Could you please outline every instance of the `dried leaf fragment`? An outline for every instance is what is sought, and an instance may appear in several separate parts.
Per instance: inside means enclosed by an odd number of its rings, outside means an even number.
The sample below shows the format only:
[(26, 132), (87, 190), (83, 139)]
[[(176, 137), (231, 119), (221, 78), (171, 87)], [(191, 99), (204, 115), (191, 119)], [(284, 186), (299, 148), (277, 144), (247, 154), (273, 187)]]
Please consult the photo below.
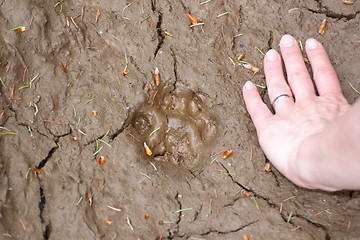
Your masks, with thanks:
[(243, 53), (234, 59), (236, 60), (234, 61), (239, 61), (243, 59), (245, 57), (245, 53)]
[(224, 151), (222, 154), (222, 158), (225, 159), (232, 155), (233, 154), (233, 150), (226, 150), (228, 151)]
[(95, 22), (98, 22), (100, 15), (100, 11), (101, 10), (97, 9), (96, 10)]
[(153, 154), (151, 150), (146, 143), (145, 141), (144, 143), (144, 147), (145, 151), (148, 156), (152, 156), (152, 154)]
[(243, 64), (243, 67), (247, 69), (248, 69), (254, 73), (256, 73), (261, 69), (257, 67), (250, 64)]
[(242, 189), (241, 194), (246, 197), (250, 197), (251, 195), (251, 193), (245, 190), (243, 190)]
[(163, 32), (168, 36), (171, 37), (173, 36), (170, 32), (166, 31)]
[(69, 17), (66, 17), (66, 24), (69, 28), (70, 25), (70, 22)]
[(191, 14), (188, 14), (188, 17), (192, 24), (197, 24), (198, 22), (196, 18)]
[(100, 156), (98, 159), (98, 162), (99, 166), (103, 166), (103, 164), (104, 164), (106, 159), (105, 158), (104, 156)]
[(88, 202), (89, 200), (89, 205), (91, 206), (93, 201), (92, 198), (93, 196), (91, 191), (90, 190), (87, 194)]
[(354, 2), (350, 0), (343, 0), (343, 4), (347, 5), (351, 5), (355, 3)]
[(156, 86), (159, 86), (161, 82), (161, 77), (158, 67), (156, 67), (155, 70), (154, 74), (154, 78)]
[(22, 32), (26, 31), (26, 27), (22, 26), (17, 27), (10, 30), (14, 31)]
[(267, 174), (268, 173), (272, 171), (272, 166), (270, 162), (266, 162), (264, 166), (264, 170)]
[(318, 30), (319, 34), (324, 34), (326, 29), (327, 24), (327, 20), (325, 18), (320, 26), (319, 31)]

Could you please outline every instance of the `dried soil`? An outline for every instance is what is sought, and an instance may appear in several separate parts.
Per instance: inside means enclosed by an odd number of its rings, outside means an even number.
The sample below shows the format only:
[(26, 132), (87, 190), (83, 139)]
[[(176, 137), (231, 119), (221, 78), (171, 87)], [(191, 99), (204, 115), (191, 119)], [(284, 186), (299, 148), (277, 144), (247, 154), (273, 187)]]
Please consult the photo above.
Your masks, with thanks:
[[(262, 55), (256, 48), (266, 51), (271, 48), (277, 49), (281, 36), (287, 32), (303, 43), (308, 37), (315, 37), (324, 44), (340, 77), (341, 85), (348, 102), (353, 103), (359, 95), (350, 88), (348, 82), (359, 89), (360, 38), (359, 34), (360, 0), (351, 5), (344, 5), (341, 1), (321, 0), (296, 1), (292, 0), (213, 1), (200, 5), (198, 1), (128, 1), (82, 0), (78, 1), (2, 0), (0, 4), (0, 75), (2, 79), (0, 109), (3, 113), (0, 124), (18, 135), (0, 135), (0, 234), (3, 239), (243, 239), (245, 233), (251, 239), (360, 239), (360, 192), (347, 191), (332, 193), (307, 190), (296, 187), (275, 170), (266, 174), (263, 169), (267, 160), (259, 146), (254, 127), (245, 109), (241, 89), (246, 80), (251, 80), (260, 85), (265, 85), (263, 70), (255, 74), (239, 65), (233, 65), (229, 59), (246, 52), (245, 60), (262, 69)], [(233, 148), (234, 154), (226, 159), (218, 158), (212, 163), (212, 153)], [(203, 20), (203, 25), (189, 28), (188, 12)], [(156, 87), (153, 77), (155, 67), (160, 67), (161, 85)], [(325, 34), (319, 35), (317, 31), (324, 17), (329, 22)], [(153, 152), (151, 158), (145, 154), (142, 141), (147, 141)], [(25, 32), (9, 31), (18, 26), (28, 27)], [(268, 103), (266, 89), (259, 88), (264, 100)], [(102, 155), (106, 162), (100, 167), (97, 159)], [(121, 74), (126, 66), (127, 76)], [(91, 111), (98, 111), (95, 118)], [(129, 133), (138, 138), (138, 143)], [(243, 196), (247, 191), (251, 196)]]

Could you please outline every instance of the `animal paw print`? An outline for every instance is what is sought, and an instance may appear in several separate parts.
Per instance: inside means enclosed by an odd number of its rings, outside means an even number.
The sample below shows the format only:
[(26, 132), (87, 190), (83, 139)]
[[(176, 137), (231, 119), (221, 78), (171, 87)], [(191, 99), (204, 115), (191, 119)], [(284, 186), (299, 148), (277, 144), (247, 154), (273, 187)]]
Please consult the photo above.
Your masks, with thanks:
[(155, 99), (144, 103), (136, 112), (132, 121), (132, 125), (134, 132), (142, 141), (147, 143), (152, 152), (152, 157), (156, 160), (168, 161), (182, 165), (188, 168), (193, 168), (199, 165), (199, 160), (205, 153), (205, 149), (214, 139), (217, 131), (216, 126), (217, 126), (215, 118), (211, 116), (209, 110), (199, 95), (193, 91), (180, 87), (168, 86), (159, 88)]

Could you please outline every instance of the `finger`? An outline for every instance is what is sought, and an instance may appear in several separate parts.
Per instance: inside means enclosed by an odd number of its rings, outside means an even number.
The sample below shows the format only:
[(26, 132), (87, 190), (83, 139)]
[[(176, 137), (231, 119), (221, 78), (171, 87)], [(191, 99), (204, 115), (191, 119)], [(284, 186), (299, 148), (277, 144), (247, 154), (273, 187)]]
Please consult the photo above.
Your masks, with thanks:
[(325, 96), (334, 97), (343, 96), (338, 78), (336, 73), (330, 61), (326, 52), (321, 43), (314, 39), (308, 39), (306, 42), (306, 51), (313, 70), (313, 75), (316, 86), (318, 91), (320, 95)]
[(296, 100), (307, 99), (315, 96), (315, 92), (314, 87), (309, 74), (306, 68), (303, 57), (297, 42), (292, 36), (288, 35), (284, 35), (280, 42), (281, 53), (283, 57), (286, 69), (289, 84), (291, 88)]
[[(267, 86), (271, 103), (273, 103), (273, 107), (275, 108), (274, 103), (275, 99), (282, 95), (287, 94), (285, 95), (293, 96), (290, 88), (286, 82), (283, 72), (281, 61), (281, 58), (278, 52), (271, 48), (266, 54), (264, 61), (264, 67), (266, 79)], [(276, 109), (273, 109), (278, 113), (283, 111), (287, 111), (294, 103), (291, 98), (284, 98), (276, 102)]]
[(268, 119), (273, 115), (265, 104), (262, 100), (255, 86), (251, 81), (247, 81), (243, 88), (243, 93), (246, 106), (247, 109), (251, 117), (258, 132), (262, 129), (265, 125)]

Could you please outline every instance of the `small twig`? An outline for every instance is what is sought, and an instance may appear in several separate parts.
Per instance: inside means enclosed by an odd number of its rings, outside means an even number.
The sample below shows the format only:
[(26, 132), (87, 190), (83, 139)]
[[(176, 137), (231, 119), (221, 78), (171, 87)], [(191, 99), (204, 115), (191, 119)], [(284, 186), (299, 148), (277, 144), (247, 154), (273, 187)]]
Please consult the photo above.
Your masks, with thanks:
[(74, 117), (78, 116), (77, 115), (77, 112), (75, 106), (73, 105), (72, 104)]
[(158, 91), (157, 89), (152, 98), (152, 100), (153, 102), (158, 93)]
[(84, 14), (84, 10), (85, 6), (83, 6), (81, 12), (81, 17), (80, 18), (82, 22), (83, 20)]
[(147, 178), (150, 179), (152, 178), (148, 175), (144, 173), (140, 172), (140, 174), (141, 174)]
[(20, 222), (24, 231), (25, 232), (26, 232), (26, 228), (21, 218), (20, 221)]
[(293, 196), (289, 197), (283, 200), (283, 202), (285, 202), (292, 199), (297, 198), (297, 196)]
[(129, 133), (130, 136), (134, 138), (134, 139), (140, 143), (140, 140), (136, 138), (133, 134)]
[(184, 208), (186, 209), (181, 209), (176, 211), (175, 213), (179, 213), (180, 212), (192, 210), (192, 208)]
[(26, 179), (28, 179), (28, 176), (31, 170), (31, 169), (30, 167), (26, 173), (25, 178)]
[(236, 65), (233, 59), (229, 56), (228, 58), (229, 58), (234, 67), (236, 67)]
[(29, 85), (31, 89), (32, 87), (32, 85), (34, 81), (38, 76), (37, 74), (36, 76), (31, 79), (30, 80)]
[(222, 16), (230, 14), (228, 13), (230, 12), (225, 12), (223, 13), (218, 15), (217, 18), (221, 17)]
[(157, 131), (161, 128), (159, 127), (157, 128), (150, 133), (149, 136), (150, 137)]
[(190, 25), (190, 28), (197, 26), (204, 25), (204, 23), (198, 23)]
[(71, 21), (72, 21), (76, 28), (79, 28), (73, 18), (74, 17), (70, 17)]
[(109, 208), (115, 211), (121, 212), (122, 210), (118, 208), (113, 207), (108, 205), (108, 209)]
[(265, 56), (265, 54), (260, 48), (256, 47), (255, 48), (256, 50), (264, 56)]
[(360, 91), (357, 90), (351, 83), (352, 82), (348, 82), (348, 83), (353, 90), (357, 93), (360, 94)]
[(124, 12), (125, 10), (126, 9), (132, 5), (132, 3), (130, 3), (126, 5), (123, 9)]
[(38, 112), (38, 108), (36, 104), (34, 102), (33, 104), (35, 108), (35, 111), (34, 116), (36, 116)]
[(199, 4), (200, 5), (201, 5), (211, 2), (213, 0), (208, 0), (206, 1), (205, 1)]
[(141, 20), (144, 21), (150, 18), (151, 16), (150, 15), (146, 17)]
[(226, 150), (221, 150), (223, 151), (220, 151), (216, 153), (215, 153), (209, 157), (211, 157), (211, 158), (219, 154), (224, 152)]
[(301, 228), (302, 227), (298, 226), (292, 229), (290, 230), (293, 231), (294, 231)]
[(83, 199), (82, 195), (78, 201), (75, 206), (78, 206), (82, 200)]
[(0, 135), (17, 135), (17, 133), (13, 132), (0, 132)]
[(257, 209), (260, 210), (259, 205), (255, 197), (251, 197), (251, 198), (254, 202), (256, 206)]
[(288, 12), (288, 13), (292, 13), (290, 12), (300, 9), (298, 8), (291, 8), (293, 9), (289, 9)]
[(22, 81), (25, 82), (25, 79), (28, 67), (27, 69), (27, 66), (24, 70), (23, 74)]
[(150, 163), (153, 167), (156, 172), (157, 170), (157, 169), (154, 163), (150, 162)]
[(50, 120), (44, 120), (44, 122), (56, 123), (57, 124), (62, 125), (63, 123), (58, 122)]
[(217, 159), (218, 159), (220, 155), (216, 156), (211, 162), (212, 165)]
[(6, 88), (6, 86), (2, 78), (0, 76), (0, 81), (3, 87)]
[(293, 213), (292, 211), (291, 211), (288, 217), (287, 222), (288, 223), (290, 223)]
[(130, 221), (129, 217), (127, 217), (127, 223), (130, 229), (134, 232), (134, 229), (131, 223), (131, 219)]
[(102, 145), (98, 150), (93, 153), (94, 156), (98, 154), (101, 150), (103, 147)]
[(109, 147), (111, 147), (111, 145), (105, 141), (101, 139), (99, 139), (97, 140), (105, 144)]
[(88, 100), (84, 103), (86, 104), (91, 102), (95, 99), (93, 98)]

